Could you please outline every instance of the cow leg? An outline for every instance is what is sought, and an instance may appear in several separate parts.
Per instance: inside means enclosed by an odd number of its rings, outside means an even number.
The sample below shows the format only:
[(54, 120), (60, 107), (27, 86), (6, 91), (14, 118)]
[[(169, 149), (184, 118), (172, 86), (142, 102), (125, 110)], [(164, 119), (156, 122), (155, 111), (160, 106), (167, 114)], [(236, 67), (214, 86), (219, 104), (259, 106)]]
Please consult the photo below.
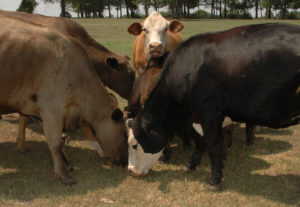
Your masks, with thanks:
[(224, 155), (223, 160), (226, 160), (226, 157), (228, 149), (230, 148), (232, 144), (232, 140), (234, 125), (232, 124), (228, 126), (227, 126), (222, 129), (222, 134), (224, 142), (223, 145), (223, 151)]
[(165, 147), (163, 151), (163, 155), (160, 160), (165, 163), (168, 163), (171, 157), (171, 140), (169, 139), (166, 146)]
[(246, 143), (249, 147), (250, 146), (254, 144), (255, 135), (256, 131), (256, 126), (251, 124), (246, 123)]
[(186, 167), (191, 170), (194, 170), (198, 164), (199, 165), (201, 163), (202, 157), (206, 150), (206, 142), (204, 136), (202, 136), (198, 133), (195, 130), (192, 126), (192, 125), (189, 127), (190, 135), (195, 141), (195, 150), (192, 156), (190, 161), (186, 164)]
[[(222, 172), (223, 166), (223, 158), (222, 160), (223, 152), (223, 142), (222, 129), (222, 125), (224, 118), (225, 117), (217, 116), (207, 117), (207, 119), (202, 121), (203, 122), (202, 126), (207, 145), (207, 150), (210, 158), (212, 171), (212, 181), (211, 179), (209, 190), (212, 191), (216, 191), (220, 190), (221, 186), (221, 180), (223, 176)], [(218, 112), (212, 112), (212, 114), (218, 114)]]
[(20, 152), (24, 152), (28, 151), (28, 148), (26, 146), (25, 137), (26, 127), (28, 122), (30, 118), (29, 116), (25, 116), (21, 114), (19, 116), (19, 126), (18, 133), (16, 141), (17, 145), (17, 150)]
[(59, 178), (60, 178), (63, 183), (66, 184), (70, 185), (75, 184), (75, 181), (68, 175), (67, 170), (71, 168), (65, 157), (62, 151), (61, 147), (63, 143), (63, 141), (61, 138), (63, 122), (62, 123), (63, 119), (55, 117), (54, 112), (53, 114), (49, 113), (46, 114), (42, 116), (43, 121), (44, 131), (48, 146), (52, 156), (53, 163), (55, 175)]

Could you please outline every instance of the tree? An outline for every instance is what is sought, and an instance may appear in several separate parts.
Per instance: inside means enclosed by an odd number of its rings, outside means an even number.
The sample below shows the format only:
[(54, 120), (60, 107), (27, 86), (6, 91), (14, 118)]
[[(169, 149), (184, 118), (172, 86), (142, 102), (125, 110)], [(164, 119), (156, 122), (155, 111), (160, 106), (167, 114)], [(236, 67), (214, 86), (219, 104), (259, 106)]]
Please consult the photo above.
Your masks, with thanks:
[(37, 5), (36, 1), (34, 0), (22, 0), (22, 1), (18, 9), (16, 10), (18, 11), (30, 13), (33, 13), (34, 10)]

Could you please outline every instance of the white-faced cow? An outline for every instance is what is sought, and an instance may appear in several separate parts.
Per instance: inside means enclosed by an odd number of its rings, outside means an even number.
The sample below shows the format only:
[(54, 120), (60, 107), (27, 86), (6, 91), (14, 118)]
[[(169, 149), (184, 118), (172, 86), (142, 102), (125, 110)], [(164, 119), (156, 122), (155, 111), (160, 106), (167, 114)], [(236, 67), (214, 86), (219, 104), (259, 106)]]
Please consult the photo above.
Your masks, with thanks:
[(78, 125), (84, 125), (88, 127), (93, 131), (98, 142), (103, 148), (105, 154), (118, 162), (126, 164), (128, 156), (127, 130), (123, 118), (123, 114), (111, 97), (97, 76), (95, 71), (84, 48), (75, 40), (45, 27), (15, 18), (9, 17), (0, 17), (0, 115), (17, 112), (26, 115), (37, 117), (43, 121), (44, 131), (45, 135), (52, 157), (56, 176), (61, 179), (63, 183), (69, 184), (73, 184), (74, 180), (68, 175), (67, 170), (71, 168), (61, 149), (62, 141), (61, 136), (63, 128), (67, 129), (74, 128)]
[(151, 57), (157, 57), (161, 56), (166, 52), (170, 51), (176, 47), (182, 40), (180, 33), (184, 26), (180, 21), (176, 20), (167, 21), (163, 16), (158, 13), (159, 12), (154, 11), (141, 23), (135, 23), (131, 24), (128, 28), (129, 33), (137, 36), (134, 44), (133, 53), (133, 58), (134, 64), (138, 74), (142, 73), (146, 68), (147, 64)]
[[(282, 128), (300, 123), (300, 26), (285, 24), (261, 24), (238, 27), (227, 31), (209, 34), (197, 35), (184, 42), (171, 53), (165, 63), (161, 77), (149, 97), (143, 109), (133, 124), (134, 141), (129, 142), (129, 160), (131, 167), (128, 169), (141, 174), (145, 172), (140, 170), (146, 166), (149, 170), (155, 162), (169, 139), (177, 130), (177, 122), (184, 117), (196, 117), (202, 127), (212, 168), (212, 180), (210, 184), (210, 190), (218, 190), (221, 184), (223, 163), (222, 154), (222, 122), (226, 116), (230, 117), (233, 121), (242, 122), (274, 128)], [(148, 156), (144, 162), (134, 162), (141, 151)]]
[[(47, 17), (40, 15), (36, 15), (20, 12), (13, 12), (0, 10), (0, 16), (8, 16), (22, 19), (22, 20), (49, 27), (51, 29), (73, 38), (81, 44), (86, 51), (93, 65), (93, 67), (104, 84), (106, 86), (117, 92), (122, 98), (129, 99), (135, 75), (134, 74), (133, 66), (128, 56), (122, 57), (115, 54), (97, 42), (92, 38), (89, 35), (83, 27), (70, 19), (64, 18)], [(25, 143), (25, 133), (26, 127), (29, 117), (20, 115), (19, 127), (17, 139), (17, 149), (22, 152), (27, 150)], [(83, 126), (86, 138), (92, 142), (96, 140), (92, 135), (93, 133), (87, 127)], [(93, 143), (93, 144), (101, 156), (105, 156), (102, 152), (97, 143)]]

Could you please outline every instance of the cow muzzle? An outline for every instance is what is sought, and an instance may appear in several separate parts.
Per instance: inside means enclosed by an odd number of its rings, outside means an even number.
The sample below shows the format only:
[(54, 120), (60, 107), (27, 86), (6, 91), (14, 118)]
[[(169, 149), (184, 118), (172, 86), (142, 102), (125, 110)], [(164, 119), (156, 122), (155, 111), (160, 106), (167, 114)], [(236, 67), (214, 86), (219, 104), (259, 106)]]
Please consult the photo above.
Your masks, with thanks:
[(158, 57), (162, 55), (163, 51), (162, 52), (163, 47), (161, 43), (157, 42), (153, 42), (155, 43), (150, 43), (150, 52), (149, 52), (152, 58), (153, 57)]
[(144, 176), (148, 173), (143, 172), (139, 172), (134, 166), (130, 166), (129, 164), (128, 168), (129, 174), (133, 176)]

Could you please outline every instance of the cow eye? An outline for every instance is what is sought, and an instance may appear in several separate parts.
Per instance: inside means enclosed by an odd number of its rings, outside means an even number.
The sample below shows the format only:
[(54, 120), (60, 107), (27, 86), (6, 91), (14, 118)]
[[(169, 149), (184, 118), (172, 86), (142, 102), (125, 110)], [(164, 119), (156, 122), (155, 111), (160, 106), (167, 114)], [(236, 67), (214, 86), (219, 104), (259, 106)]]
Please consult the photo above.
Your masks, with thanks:
[(132, 148), (136, 150), (137, 150), (138, 145), (136, 144), (131, 146), (133, 147)]
[(148, 33), (148, 30), (145, 28), (143, 28), (143, 31), (146, 33)]

